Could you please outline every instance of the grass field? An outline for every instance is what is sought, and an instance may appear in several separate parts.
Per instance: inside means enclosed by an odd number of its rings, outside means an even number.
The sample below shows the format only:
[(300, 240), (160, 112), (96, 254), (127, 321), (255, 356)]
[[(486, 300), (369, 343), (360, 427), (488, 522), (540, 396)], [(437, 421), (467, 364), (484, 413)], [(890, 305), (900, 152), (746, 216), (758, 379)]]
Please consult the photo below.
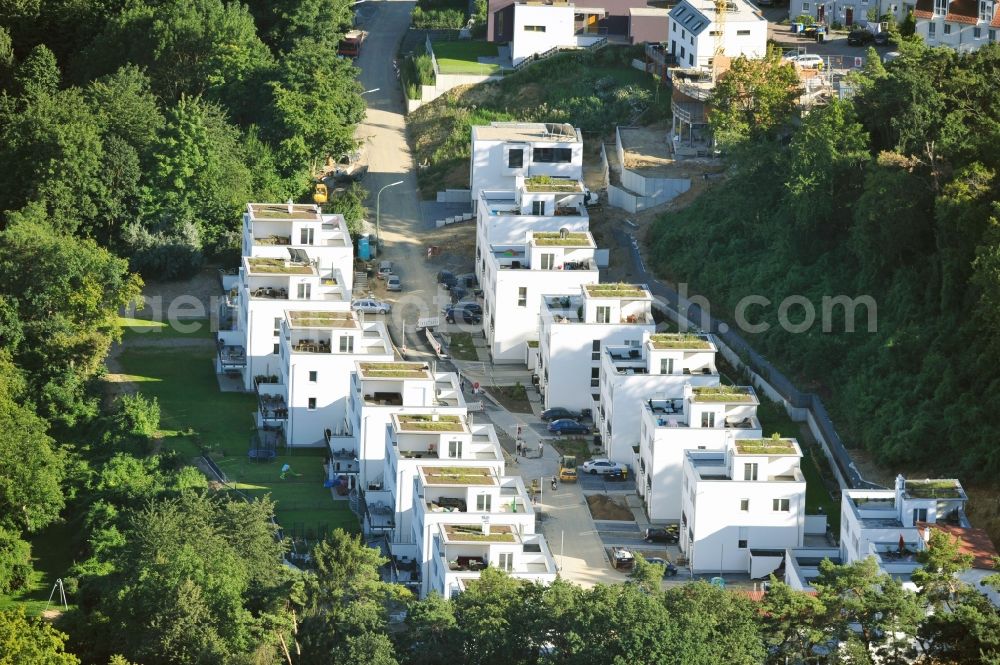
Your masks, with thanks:
[[(27, 587), (12, 595), (0, 595), (0, 610), (22, 607), (28, 615), (37, 616), (46, 608), (47, 601), (57, 579), (65, 577), (75, 560), (70, 546), (74, 541), (76, 531), (80, 528), (78, 524), (60, 523), (51, 526), (31, 538), (34, 573)], [(52, 608), (59, 606), (59, 596), (57, 591), (53, 600)]]
[(479, 359), (470, 333), (458, 332), (450, 334), (450, 342), (448, 347), (448, 351), (452, 358), (459, 360), (466, 360), (475, 361)]
[[(158, 398), (162, 412), (163, 446), (180, 451), (184, 457), (195, 458), (206, 448), (237, 488), (252, 496), (270, 494), (277, 504), (276, 517), (283, 527), (290, 529), (296, 524), (310, 530), (339, 527), (357, 531), (357, 521), (344, 501), (333, 501), (329, 490), (323, 487), (325, 454), (318, 450), (296, 451), (280, 455), (271, 463), (250, 463), (246, 455), (253, 430), (253, 413), (257, 405), (253, 395), (241, 393), (223, 393), (219, 391), (212, 364), (213, 352), (210, 348), (174, 348), (140, 347), (131, 349), (127, 347), (118, 360), (129, 379), (138, 383), (140, 392)], [(294, 471), (283, 481), (279, 476), (282, 465), (288, 463)]]
[(460, 40), (456, 41), (437, 42), (433, 44), (434, 54), (442, 74), (469, 74), (490, 75), (500, 70), (499, 66), (494, 64), (483, 64), (478, 62), (478, 57), (494, 57), (498, 55), (498, 50), (496, 44), (481, 41)]

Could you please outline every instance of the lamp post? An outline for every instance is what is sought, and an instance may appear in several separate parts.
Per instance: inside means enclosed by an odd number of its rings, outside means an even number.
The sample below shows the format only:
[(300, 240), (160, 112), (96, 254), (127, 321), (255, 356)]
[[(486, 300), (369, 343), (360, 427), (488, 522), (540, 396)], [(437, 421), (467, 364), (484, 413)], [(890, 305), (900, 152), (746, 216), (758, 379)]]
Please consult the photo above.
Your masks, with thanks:
[(380, 196), (385, 189), (395, 186), (403, 184), (403, 181), (397, 181), (392, 183), (391, 183), (384, 186), (378, 191), (376, 199), (376, 245), (381, 249), (380, 232)]
[(381, 89), (378, 87), (371, 89), (360, 92), (359, 95), (363, 95), (373, 93), (378, 91)]

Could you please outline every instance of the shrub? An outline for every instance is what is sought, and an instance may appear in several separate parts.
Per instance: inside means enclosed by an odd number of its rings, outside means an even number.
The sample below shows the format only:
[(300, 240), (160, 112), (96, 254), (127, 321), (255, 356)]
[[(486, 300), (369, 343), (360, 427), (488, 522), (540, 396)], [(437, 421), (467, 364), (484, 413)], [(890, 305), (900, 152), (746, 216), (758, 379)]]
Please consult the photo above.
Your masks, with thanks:
[(350, 233), (354, 236), (359, 235), (362, 230), (361, 223), (364, 219), (367, 211), (363, 203), (368, 195), (367, 190), (355, 181), (349, 187), (336, 191), (326, 205), (326, 209), (330, 212), (342, 214), (346, 219)]
[(465, 12), (455, 9), (434, 9), (426, 10), (419, 7), (415, 7), (412, 14), (412, 24), (414, 28), (421, 29), (459, 29), (463, 27), (465, 23)]
[(844, 28), (843, 24), (839, 21), (833, 21), (830, 26), (831, 30), (840, 31), (838, 30), (843, 30)]
[(801, 14), (792, 21), (796, 23), (801, 23), (805, 25), (811, 25), (815, 22), (815, 18), (813, 16), (805, 14)]
[(192, 223), (181, 224), (178, 229), (167, 232), (152, 232), (136, 221), (125, 228), (123, 235), (132, 270), (146, 277), (153, 277), (166, 280), (190, 277), (202, 267), (204, 259), (197, 229)]
[(412, 61), (415, 73), (415, 81), (421, 85), (434, 85), (436, 79), (432, 60), (430, 55), (426, 53), (414, 56)]
[(32, 573), (31, 558), (31, 547), (29, 543), (21, 539), (17, 532), (0, 527), (0, 593), (7, 594), (24, 587), (28, 582)]

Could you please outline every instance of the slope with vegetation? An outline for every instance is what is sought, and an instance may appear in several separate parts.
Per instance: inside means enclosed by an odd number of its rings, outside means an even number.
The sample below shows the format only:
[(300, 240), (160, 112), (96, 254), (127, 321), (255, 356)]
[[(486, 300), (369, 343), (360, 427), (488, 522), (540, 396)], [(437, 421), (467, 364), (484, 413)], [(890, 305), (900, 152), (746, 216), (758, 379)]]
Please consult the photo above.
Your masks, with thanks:
[[(1000, 65), (1000, 47), (992, 44), (971, 55), (905, 43), (902, 56), (884, 67), (872, 50), (866, 66), (854, 79), (855, 97), (814, 110), (796, 125), (791, 69), (774, 60), (763, 66), (738, 61), (719, 88), (712, 123), (732, 159), (731, 177), (684, 211), (662, 215), (650, 233), (652, 262), (661, 273), (708, 296), (717, 314), (730, 318), (743, 297), (762, 294), (771, 304), (746, 309), (750, 324), (768, 323), (768, 330), (745, 335), (761, 353), (799, 377), (803, 386), (822, 393), (847, 444), (870, 450), (883, 465), (984, 480), (996, 477), (1000, 464), (992, 415), (1000, 408), (1000, 337), (996, 333), (1000, 324), (1000, 150), (1000, 90), (992, 82)], [(834, 307), (828, 333), (822, 326), (823, 296), (873, 297), (878, 329), (869, 332), (865, 306), (858, 307), (855, 332), (845, 332), (844, 307)], [(781, 302), (790, 295), (804, 296), (815, 309), (817, 320), (803, 332), (789, 332), (778, 325)], [(794, 305), (788, 315), (793, 324), (803, 322), (802, 305)]]

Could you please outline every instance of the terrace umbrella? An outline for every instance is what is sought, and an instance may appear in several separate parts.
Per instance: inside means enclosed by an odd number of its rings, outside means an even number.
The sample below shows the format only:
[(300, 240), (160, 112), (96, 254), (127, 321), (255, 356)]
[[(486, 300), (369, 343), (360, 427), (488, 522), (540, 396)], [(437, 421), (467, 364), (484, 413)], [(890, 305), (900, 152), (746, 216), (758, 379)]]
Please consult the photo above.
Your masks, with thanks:
[(906, 549), (904, 536), (900, 533), (898, 545), (898, 549), (901, 554), (905, 552)]

